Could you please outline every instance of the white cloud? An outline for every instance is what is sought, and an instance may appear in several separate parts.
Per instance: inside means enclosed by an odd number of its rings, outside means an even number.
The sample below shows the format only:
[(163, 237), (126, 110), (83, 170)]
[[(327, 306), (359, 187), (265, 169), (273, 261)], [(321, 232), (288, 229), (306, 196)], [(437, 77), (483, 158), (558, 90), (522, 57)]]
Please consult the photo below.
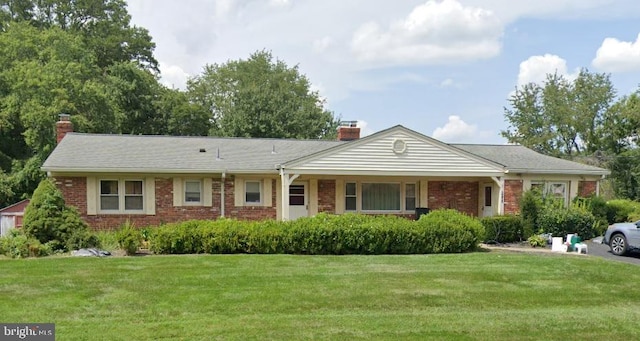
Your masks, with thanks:
[(179, 66), (175, 65), (168, 65), (161, 62), (159, 66), (161, 74), (161, 82), (166, 86), (170, 88), (176, 88), (185, 90), (186, 86), (186, 83), (190, 75), (186, 72)]
[(333, 40), (330, 36), (325, 36), (325, 37), (318, 39), (313, 42), (313, 51), (317, 53), (319, 53), (323, 52), (333, 44)]
[[(457, 115), (450, 115), (448, 121), (443, 127), (439, 127), (434, 130), (432, 136), (436, 139), (448, 142), (464, 142), (469, 141), (479, 134), (477, 125), (472, 125), (465, 122)], [(482, 133), (482, 135), (486, 135), (486, 133)]]
[(408, 16), (402, 20), (390, 24), (388, 29), (384, 29), (376, 22), (369, 22), (363, 25), (354, 33), (351, 45), (352, 51), (358, 60), (383, 65), (423, 64), (438, 64), (489, 58), (498, 55), (501, 49), (501, 39), (503, 32), (502, 22), (491, 11), (474, 7), (466, 7), (455, 0), (446, 0), (440, 1), (430, 0), (425, 3), (414, 8)]
[(606, 38), (597, 51), (595, 59), (592, 61), (592, 65), (597, 68), (607, 72), (615, 72), (636, 71), (640, 70), (640, 33), (634, 42), (621, 41), (615, 38)]
[(530, 83), (542, 84), (546, 79), (546, 75), (556, 73), (568, 79), (573, 79), (577, 77), (579, 70), (569, 74), (566, 60), (556, 55), (546, 54), (541, 56), (539, 55), (529, 57), (528, 59), (520, 63), (518, 78), (517, 82), (518, 86), (524, 85)]
[(374, 132), (370, 127), (369, 129), (368, 124), (366, 121), (362, 120), (357, 120), (357, 122), (356, 126), (360, 128), (360, 137), (364, 137), (373, 134)]
[(271, 6), (278, 7), (283, 7), (287, 6), (291, 4), (291, 1), (287, 0), (270, 0), (269, 3)]
[(447, 87), (451, 87), (455, 85), (455, 84), (454, 80), (450, 78), (446, 78), (440, 83), (440, 87), (446, 88)]

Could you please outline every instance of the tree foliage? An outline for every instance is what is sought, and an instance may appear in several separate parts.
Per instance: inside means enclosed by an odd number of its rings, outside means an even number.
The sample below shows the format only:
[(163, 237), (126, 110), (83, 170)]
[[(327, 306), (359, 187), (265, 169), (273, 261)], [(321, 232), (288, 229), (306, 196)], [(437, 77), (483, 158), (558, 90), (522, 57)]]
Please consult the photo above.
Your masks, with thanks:
[(24, 231), (28, 237), (32, 237), (43, 243), (50, 243), (54, 249), (69, 250), (76, 248), (90, 246), (95, 246), (95, 239), (91, 237), (88, 231), (88, 226), (84, 223), (75, 209), (66, 206), (62, 195), (51, 179), (45, 179), (40, 183), (35, 191), (31, 200), (25, 211), (24, 220)]
[(257, 51), (246, 60), (239, 60), (205, 66), (204, 73), (188, 81), (188, 94), (193, 102), (209, 109), (213, 123), (211, 134), (222, 136), (298, 138), (334, 138), (338, 122), (332, 113), (324, 108), (324, 102), (317, 91), (311, 91), (309, 80), (300, 73), (297, 66), (291, 67), (281, 60), (274, 60), (271, 53), (266, 51)]
[(501, 133), (510, 142), (524, 145), (544, 154), (570, 157), (602, 150), (607, 144), (601, 133), (616, 94), (608, 74), (590, 73), (587, 69), (582, 69), (575, 80), (569, 80), (565, 77), (557, 74), (548, 75), (543, 85), (532, 83), (527, 84), (516, 90), (509, 100), (511, 108), (505, 108), (505, 119), (509, 124), (509, 128)]
[(96, 58), (96, 65), (103, 69), (115, 63), (133, 61), (143, 67), (157, 71), (157, 62), (153, 56), (153, 51), (155, 47), (147, 30), (139, 27), (131, 26), (130, 22), (131, 18), (126, 9), (126, 2), (122, 0), (0, 0), (0, 30), (5, 31), (15, 22), (24, 22), (40, 29), (46, 29), (55, 27), (72, 33), (80, 37), (88, 48), (93, 51)]

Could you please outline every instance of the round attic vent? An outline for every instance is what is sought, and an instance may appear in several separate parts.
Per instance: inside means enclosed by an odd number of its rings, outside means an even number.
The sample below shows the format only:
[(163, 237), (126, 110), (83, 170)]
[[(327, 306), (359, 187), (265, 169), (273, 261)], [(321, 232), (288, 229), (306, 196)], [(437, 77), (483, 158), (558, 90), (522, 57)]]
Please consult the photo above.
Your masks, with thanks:
[(401, 139), (394, 139), (392, 143), (392, 148), (393, 152), (397, 154), (401, 154), (405, 152), (407, 148), (407, 145), (405, 141)]

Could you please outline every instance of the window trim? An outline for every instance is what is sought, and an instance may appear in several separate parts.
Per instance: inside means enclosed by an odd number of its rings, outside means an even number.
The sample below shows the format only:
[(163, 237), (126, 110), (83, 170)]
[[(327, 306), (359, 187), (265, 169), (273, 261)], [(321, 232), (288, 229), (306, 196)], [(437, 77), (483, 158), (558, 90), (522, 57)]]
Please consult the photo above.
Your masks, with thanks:
[[(390, 181), (368, 180), (363, 181), (345, 180), (344, 185), (344, 191), (342, 198), (345, 204), (343, 212), (373, 214), (407, 214), (414, 213), (415, 209), (409, 211), (406, 207), (406, 185), (411, 184), (415, 185), (415, 191), (414, 195), (415, 201), (415, 206), (419, 207), (420, 203), (419, 202), (419, 181)], [(363, 188), (362, 184), (396, 184), (400, 186), (400, 210), (366, 210), (362, 208), (363, 193), (362, 195)], [(346, 203), (347, 184), (352, 183), (356, 184), (356, 210), (348, 210)]]
[(531, 190), (536, 186), (541, 186), (543, 198), (544, 197), (550, 196), (554, 198), (560, 198), (553, 195), (551, 191), (553, 185), (558, 184), (562, 184), (564, 187), (564, 192), (563, 203), (564, 207), (568, 207), (570, 200), (570, 191), (571, 181), (567, 180), (532, 180), (529, 190)]
[[(345, 183), (344, 189), (345, 191), (344, 195), (345, 205), (345, 211), (348, 212), (357, 212), (358, 210), (358, 203), (359, 205), (358, 197), (359, 199), (358, 192), (358, 182), (348, 181), (346, 182)], [(355, 198), (355, 203), (356, 203), (354, 211), (347, 208), (347, 198)], [(348, 194), (347, 189), (347, 188), (349, 184), (353, 184), (353, 185), (355, 189), (355, 193), (352, 195)]]
[[(121, 189), (118, 179), (108, 178), (110, 179), (98, 179), (98, 201), (99, 211), (105, 213), (119, 213), (121, 209), (122, 205), (120, 198)], [(118, 209), (102, 209), (102, 200), (103, 196), (108, 197), (118, 197)], [(117, 192), (115, 195), (111, 194), (106, 194), (106, 195), (102, 193), (102, 182), (106, 182), (109, 181), (116, 181), (116, 188)]]
[[(244, 181), (244, 189), (243, 198), (244, 206), (262, 206), (263, 204), (263, 181), (259, 180), (248, 179)], [(247, 201), (247, 184), (249, 183), (257, 183), (258, 187), (259, 201), (255, 202), (251, 202)], [(254, 193), (256, 192), (251, 192)]]
[[(204, 197), (203, 188), (203, 180), (201, 179), (184, 179), (183, 182), (182, 194), (183, 196), (182, 201), (184, 206), (201, 206), (204, 204), (203, 195)], [(187, 183), (189, 182), (193, 182), (193, 183), (197, 182), (199, 187), (199, 201), (187, 201)]]
[[(146, 188), (145, 180), (138, 178), (106, 178), (102, 179), (97, 179), (98, 191), (98, 195), (97, 212), (100, 214), (145, 214), (145, 209), (147, 205)], [(102, 204), (101, 197), (102, 199), (101, 185), (103, 181), (116, 181), (118, 185), (118, 210), (104, 209), (102, 208)], [(142, 197), (142, 209), (126, 209), (125, 202), (125, 198), (128, 196)], [(138, 195), (126, 194), (126, 181), (135, 181), (141, 183), (141, 193)]]
[[(404, 207), (400, 207), (403, 208), (405, 212), (409, 212), (414, 211), (418, 206), (418, 183), (416, 182), (402, 182), (404, 191), (405, 192), (400, 194), (404, 199)], [(407, 187), (408, 185), (412, 185), (414, 186), (413, 195), (412, 197), (407, 196)], [(414, 208), (412, 209), (408, 209), (407, 206), (407, 199), (410, 199), (409, 198), (413, 198), (414, 200)]]

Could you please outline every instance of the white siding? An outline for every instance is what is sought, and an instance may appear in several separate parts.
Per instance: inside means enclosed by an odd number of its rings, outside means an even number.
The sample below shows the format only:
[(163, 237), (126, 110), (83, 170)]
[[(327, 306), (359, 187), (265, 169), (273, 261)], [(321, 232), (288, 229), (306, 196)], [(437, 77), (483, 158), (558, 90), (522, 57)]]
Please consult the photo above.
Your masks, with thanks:
[[(494, 173), (502, 171), (499, 168), (473, 158), (455, 150), (451, 150), (445, 147), (403, 132), (396, 132), (367, 142), (355, 145), (332, 154), (320, 157), (290, 168), (294, 170), (338, 170), (361, 171), (445, 173), (454, 175), (463, 173), (488, 172)], [(395, 140), (403, 140), (406, 144), (406, 151), (402, 153), (395, 153), (392, 147)]]

